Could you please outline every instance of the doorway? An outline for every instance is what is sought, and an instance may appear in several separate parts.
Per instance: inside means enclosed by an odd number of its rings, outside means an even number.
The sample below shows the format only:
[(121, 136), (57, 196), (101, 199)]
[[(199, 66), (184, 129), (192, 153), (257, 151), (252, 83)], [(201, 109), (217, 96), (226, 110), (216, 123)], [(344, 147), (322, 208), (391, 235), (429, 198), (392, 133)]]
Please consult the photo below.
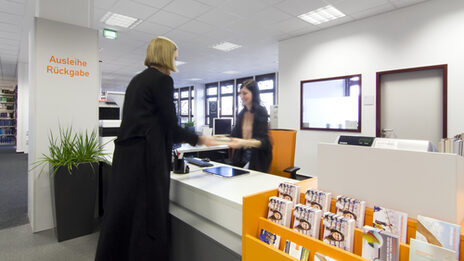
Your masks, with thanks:
[(412, 68), (397, 70), (377, 72), (376, 109), (376, 137), (382, 137), (386, 134), (390, 137), (404, 139), (429, 140), (436, 146), (441, 139), (447, 137), (447, 65), (432, 66)]

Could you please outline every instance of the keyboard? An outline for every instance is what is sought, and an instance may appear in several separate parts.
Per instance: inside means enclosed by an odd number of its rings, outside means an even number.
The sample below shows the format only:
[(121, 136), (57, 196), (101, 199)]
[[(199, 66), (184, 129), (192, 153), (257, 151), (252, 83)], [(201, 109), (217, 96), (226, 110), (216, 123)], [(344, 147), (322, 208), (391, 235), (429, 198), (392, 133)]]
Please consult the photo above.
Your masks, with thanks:
[(185, 161), (188, 163), (201, 167), (207, 167), (214, 166), (214, 164), (207, 162), (191, 157), (187, 157), (186, 156)]

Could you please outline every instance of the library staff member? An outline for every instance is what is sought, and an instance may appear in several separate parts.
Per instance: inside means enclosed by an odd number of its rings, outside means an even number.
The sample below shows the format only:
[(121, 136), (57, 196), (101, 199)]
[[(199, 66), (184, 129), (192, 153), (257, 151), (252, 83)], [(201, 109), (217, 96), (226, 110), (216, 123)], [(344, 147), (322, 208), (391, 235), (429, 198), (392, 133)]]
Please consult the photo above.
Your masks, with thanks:
[(178, 53), (176, 44), (167, 38), (157, 37), (151, 41), (147, 48), (146, 58), (144, 63), (147, 69), (132, 78), (128, 86), (125, 95), (123, 115), (119, 134), (115, 144), (115, 148), (107, 206), (106, 207), (95, 260), (99, 261), (132, 260), (169, 260), (169, 201), (170, 171), (172, 144), (184, 141), (193, 144), (215, 145), (211, 137), (200, 137), (179, 127), (177, 121), (173, 99), (173, 80), (170, 76), (171, 71), (176, 72), (175, 61)]
[(255, 80), (247, 80), (242, 83), (240, 90), (240, 97), (244, 106), (243, 110), (238, 114), (236, 124), (231, 134), (232, 140), (228, 146), (235, 149), (232, 158), (233, 165), (263, 172), (268, 172), (272, 159), (272, 146), (268, 134), (268, 114), (266, 109), (260, 105), (261, 101), (257, 84)]

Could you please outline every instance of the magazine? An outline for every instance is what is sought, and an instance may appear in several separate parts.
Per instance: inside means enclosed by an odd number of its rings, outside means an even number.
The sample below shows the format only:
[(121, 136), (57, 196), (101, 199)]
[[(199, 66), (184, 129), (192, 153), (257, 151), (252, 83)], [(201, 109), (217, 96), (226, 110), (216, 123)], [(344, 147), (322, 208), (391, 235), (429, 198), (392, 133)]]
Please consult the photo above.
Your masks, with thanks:
[(331, 193), (329, 192), (325, 192), (313, 189), (308, 189), (305, 194), (305, 204), (314, 208), (320, 209), (323, 213), (328, 212), (330, 211), (331, 197)]
[(383, 230), (369, 226), (364, 226), (363, 230), (362, 243), (362, 257), (374, 261), (399, 261), (400, 255), (399, 256), (400, 247), (400, 243), (399, 236)]
[(300, 203), (300, 188), (299, 186), (289, 182), (284, 182), (279, 184), (278, 191), (278, 196), (281, 198), (291, 201), (293, 204), (293, 206)]
[(329, 257), (318, 252), (316, 252), (314, 256), (314, 261), (337, 261), (336, 259)]
[(365, 207), (366, 203), (363, 201), (343, 196), (337, 196), (336, 206), (337, 210), (337, 214), (340, 214), (347, 218), (355, 219), (356, 227), (361, 229), (364, 225), (364, 221)]
[(301, 246), (296, 244), (293, 242), (289, 240), (287, 240), (286, 243), (284, 250), (284, 252), (297, 259), (303, 261), (308, 261), (310, 253), (311, 252), (307, 249)]
[(374, 206), (373, 227), (378, 228), (384, 231), (386, 231), (399, 236), (401, 243), (406, 243), (407, 231), (407, 225), (408, 217), (407, 213), (402, 212), (385, 208), (378, 206)]
[(411, 238), (410, 242), (409, 261), (428, 261), (432, 260), (447, 261), (456, 261), (456, 255), (455, 251), (454, 251), (428, 243), (424, 241), (418, 240)]
[(293, 229), (298, 232), (315, 238), (319, 238), (320, 224), (322, 211), (318, 209), (312, 208), (312, 207), (300, 204), (297, 204), (294, 209), (294, 216)]
[(324, 242), (351, 252), (353, 251), (354, 233), (355, 226), (355, 222), (352, 218), (347, 218), (341, 215), (332, 213), (327, 211), (324, 215), (323, 221), (324, 229), (323, 238), (323, 242)]
[(275, 248), (279, 249), (280, 240), (280, 236), (278, 235), (263, 229), (261, 229), (259, 237), (259, 240), (264, 242), (265, 243), (274, 247)]
[(268, 205), (268, 214), (267, 218), (273, 222), (288, 227), (290, 227), (291, 221), (292, 211), (292, 207), (293, 203), (290, 201), (274, 196), (275, 197), (270, 197)]
[(416, 239), (423, 241), (454, 251), (456, 254), (456, 259), (459, 259), (460, 235), (460, 226), (432, 218), (418, 215), (417, 222)]

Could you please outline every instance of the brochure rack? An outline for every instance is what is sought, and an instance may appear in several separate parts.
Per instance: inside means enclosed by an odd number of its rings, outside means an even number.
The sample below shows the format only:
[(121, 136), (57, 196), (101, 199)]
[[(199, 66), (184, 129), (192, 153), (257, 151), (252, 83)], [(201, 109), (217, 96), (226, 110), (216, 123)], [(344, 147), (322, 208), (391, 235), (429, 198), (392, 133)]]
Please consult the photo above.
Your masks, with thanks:
[[(243, 198), (243, 221), (242, 244), (242, 260), (246, 261), (259, 260), (267, 260), (283, 261), (298, 260), (283, 252), (286, 240), (290, 240), (310, 250), (310, 256), (309, 260), (314, 260), (314, 254), (318, 252), (341, 261), (354, 261), (367, 260), (362, 257), (362, 229), (355, 228), (354, 243), (354, 253), (349, 252), (325, 243), (321, 239), (323, 231), (321, 219), (321, 233), (318, 239), (307, 236), (275, 223), (266, 219), (269, 197), (278, 195), (277, 189), (278, 188), (247, 196)], [(400, 243), (400, 261), (409, 261), (409, 247), (410, 238), (415, 238), (417, 224), (417, 220), (412, 218), (408, 218), (407, 244)], [(257, 239), (261, 228), (281, 236), (279, 249), (274, 248)], [(301, 203), (304, 204), (305, 198), (305, 191), (309, 188), (313, 188), (317, 189), (317, 178), (311, 178), (297, 183), (300, 187), (301, 194), (300, 199)], [(460, 261), (464, 261), (464, 221), (461, 225), (460, 250)], [(373, 208), (366, 208), (365, 219), (365, 224), (372, 225), (373, 217)], [(335, 199), (332, 199), (331, 212), (335, 213)]]

